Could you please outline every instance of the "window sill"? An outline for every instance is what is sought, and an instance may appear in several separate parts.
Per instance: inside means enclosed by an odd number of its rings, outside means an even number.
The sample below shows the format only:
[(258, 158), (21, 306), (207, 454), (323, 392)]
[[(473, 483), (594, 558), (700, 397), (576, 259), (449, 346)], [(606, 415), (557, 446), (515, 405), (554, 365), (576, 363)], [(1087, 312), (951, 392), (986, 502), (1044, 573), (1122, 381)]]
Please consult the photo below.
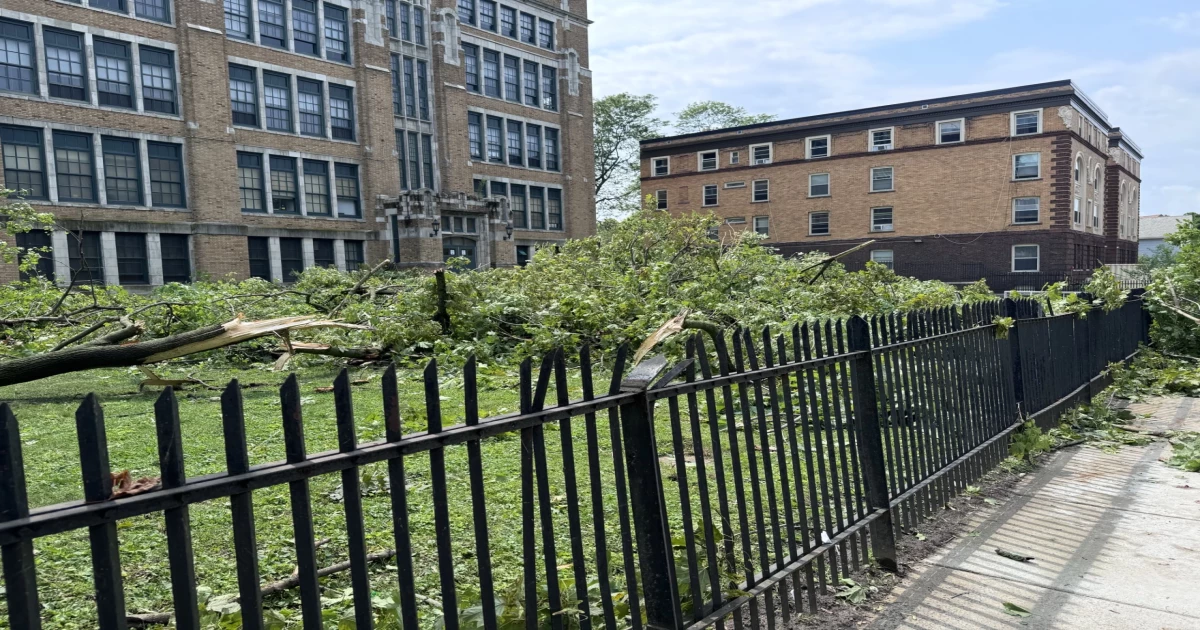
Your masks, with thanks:
[(806, 198), (813, 199), (828, 198), (832, 196), (831, 194), (826, 194), (822, 195), (808, 195), (808, 197)]
[(828, 233), (827, 233), (825, 234), (810, 234), (806, 236), (809, 238), (817, 238), (828, 237), (832, 235)]
[(714, 204), (712, 205), (703, 205), (700, 207), (705, 208), (717, 208), (721, 206), (718, 204)]
[[(320, 61), (341, 67), (350, 68), (354, 67), (353, 60), (354, 56), (351, 54), (351, 61), (347, 62), (331, 60), (323, 56), (311, 55), (304, 53), (297, 52), (286, 47), (279, 47), (264, 44), (236, 36), (230, 35), (225, 33), (227, 40), (255, 47), (297, 56), (304, 59)], [(353, 22), (349, 26), (352, 31)]]
[(768, 200), (752, 200), (752, 203), (757, 204), (761, 204), (770, 203), (771, 199), (766, 199)]
[(1024, 182), (1032, 182), (1041, 181), (1044, 179), (1040, 176), (1035, 178), (1013, 178), (1011, 181), (1015, 183)]
[(40, 205), (64, 207), (88, 208), (127, 211), (151, 211), (174, 212), (191, 212), (187, 207), (148, 206), (144, 205), (117, 205), (101, 204), (98, 202), (76, 201), (53, 201), (42, 199), (25, 199), (31, 205)]
[(810, 160), (819, 159), (824, 159), (830, 157), (829, 155), (817, 156), (813, 156), (809, 155), (806, 159)]
[(934, 144), (937, 146), (945, 146), (963, 144), (965, 143), (965, 140), (960, 140), (956, 141), (938, 141)]
[(880, 190), (876, 191), (876, 190), (869, 191), (869, 194), (879, 194), (896, 192), (896, 189), (892, 189), (884, 190)]
[[(175, 29), (176, 25), (173, 20), (176, 12), (172, 11), (172, 20), (166, 21), (143, 17), (136, 15), (133, 11), (125, 12), (116, 11), (99, 7), (83, 6), (79, 3), (68, 0), (55, 0), (61, 4), (65, 4), (77, 8), (82, 8), (116, 16), (125, 17), (130, 19)], [(133, 5), (131, 1), (128, 6), (132, 7)]]
[(531, 110), (559, 114), (558, 108), (552, 109), (529, 105), (523, 102), (519, 104), (508, 100), (502, 96), (491, 96), (479, 91), (473, 90), (469, 87), (466, 87), (466, 92), (470, 95), (504, 103), (508, 105), (518, 105)]
[(135, 108), (128, 108), (94, 104), (89, 101), (85, 101), (40, 95), (26, 92), (8, 91), (0, 91), (0, 95), (9, 98), (55, 104), (59, 104), (95, 110), (105, 111), (177, 121), (183, 121), (183, 116), (147, 111), (139, 111)]
[(1033, 222), (1018, 222), (1014, 221), (1009, 225), (1018, 226), (1031, 226), (1042, 225), (1041, 220)]
[(258, 127), (254, 127), (242, 125), (231, 125), (235, 129), (264, 133), (302, 139), (315, 140), (338, 143), (353, 146), (358, 146), (360, 142), (340, 139), (335, 139), (325, 136), (313, 136), (302, 134), (298, 132), (288, 132)]

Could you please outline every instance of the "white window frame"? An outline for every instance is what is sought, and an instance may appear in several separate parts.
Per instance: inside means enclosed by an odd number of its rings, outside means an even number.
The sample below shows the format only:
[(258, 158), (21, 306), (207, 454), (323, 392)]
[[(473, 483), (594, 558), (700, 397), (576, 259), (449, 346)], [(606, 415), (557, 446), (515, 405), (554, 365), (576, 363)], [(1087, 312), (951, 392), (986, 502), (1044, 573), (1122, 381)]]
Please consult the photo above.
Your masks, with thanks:
[[(942, 145), (959, 144), (965, 142), (966, 136), (966, 118), (958, 118), (938, 121), (935, 124), (936, 145)], [(948, 123), (958, 123), (960, 127), (960, 139), (956, 141), (943, 141), (942, 136), (941, 125)]]
[[(895, 127), (890, 127), (878, 128), (869, 130), (867, 135), (868, 143), (868, 152), (877, 152), (894, 150), (896, 144), (895, 131)], [(875, 145), (874, 133), (887, 131), (889, 135), (889, 142), (885, 145)], [(884, 146), (887, 148), (878, 148)]]
[[(666, 176), (671, 174), (670, 161), (670, 157), (652, 158), (651, 171), (651, 177), (659, 177)], [(660, 161), (665, 161), (667, 166), (666, 173), (661, 175), (657, 174), (657, 166)]]
[[(870, 170), (869, 193), (895, 192), (895, 168), (891, 166), (886, 166), (884, 167), (872, 167)], [(890, 188), (879, 190), (874, 189), (875, 181), (875, 175), (876, 171), (881, 171), (885, 169), (891, 171), (890, 184)]]
[(728, 217), (723, 221), (727, 225), (745, 225), (747, 222), (745, 217)]
[[(1014, 225), (1031, 225), (1041, 223), (1041, 197), (1014, 197), (1012, 203), (1012, 210), (1011, 223)], [(1017, 221), (1017, 210), (1018, 202), (1022, 200), (1029, 200), (1031, 199), (1037, 201), (1037, 216), (1035, 221)]]
[[(770, 237), (770, 229), (769, 216), (754, 216), (752, 220), (753, 221), (752, 228), (755, 232), (765, 237)], [(759, 221), (762, 220), (765, 224), (765, 232), (759, 230)]]
[[(703, 151), (697, 152), (697, 172), (710, 172), (719, 170), (719, 150), (711, 150), (709, 151)], [(710, 169), (705, 169), (703, 165), (705, 160), (704, 156), (708, 154), (714, 154), (714, 167)]]
[[(1011, 265), (1012, 273), (1036, 273), (1040, 272), (1040, 245), (1034, 244), (1018, 244), (1012, 246), (1011, 255)], [(1023, 247), (1034, 247), (1037, 253), (1035, 258), (1036, 264), (1035, 268), (1031, 270), (1016, 270), (1016, 255), (1017, 249)], [(1021, 258), (1025, 260), (1029, 258)]]
[[(871, 222), (869, 229), (871, 233), (875, 233), (894, 232), (895, 212), (894, 207), (886, 206), (877, 207), (871, 208), (870, 217)], [(885, 210), (891, 212), (891, 223), (887, 224), (888, 229), (876, 229), (876, 225), (875, 212)]]
[[(830, 197), (832, 193), (831, 178), (830, 173), (814, 173), (809, 175), (808, 198), (817, 198)], [(822, 195), (816, 195), (812, 194), (813, 184), (813, 177), (822, 175), (826, 176), (827, 180), (826, 185), (829, 189), (827, 193)]]
[(730, 153), (730, 165), (740, 165), (740, 151), (734, 151)]
[[(821, 211), (819, 212), (813, 212), (809, 213), (809, 236), (829, 236), (832, 234), (831, 223), (831, 213), (827, 211)], [(813, 220), (816, 215), (824, 215), (826, 219), (825, 223), (827, 232), (823, 233), (813, 233)]]
[[(762, 144), (750, 145), (749, 148), (749, 152), (753, 165), (768, 165), (773, 163), (773, 143), (760, 143)], [(766, 146), (768, 151), (768, 156), (765, 161), (761, 162), (755, 157), (755, 149)]]
[(1100, 228), (1101, 221), (1100, 212), (1101, 204), (1092, 200), (1088, 200), (1089, 206), (1091, 210), (1092, 224), (1093, 229)]
[(655, 192), (656, 202), (656, 210), (667, 210), (667, 190), (658, 190)]
[(724, 189), (738, 189), (747, 187), (745, 181), (739, 181), (737, 182), (728, 182), (724, 184)]
[[(882, 250), (871, 250), (870, 257), (871, 262), (882, 265), (894, 271), (894, 250), (886, 249)], [(888, 255), (888, 259), (886, 263), (876, 259), (876, 254), (882, 254), (885, 253)]]
[[(1023, 153), (1013, 154), (1011, 170), (1011, 176), (1013, 181), (1035, 181), (1042, 178), (1041, 165), (1041, 152), (1029, 152)], [(1038, 155), (1038, 172), (1036, 177), (1017, 177), (1017, 161), (1018, 157), (1028, 155)]]
[[(832, 156), (832, 135), (822, 135), (822, 136), (805, 137), (806, 153), (806, 159), (823, 159)], [(822, 140), (823, 138), (826, 142), (826, 155), (814, 157), (812, 154), (812, 143), (817, 140)]]
[(1082, 200), (1079, 196), (1074, 198), (1073, 213), (1073, 224), (1077, 226), (1082, 226)]
[[(702, 200), (702, 207), (715, 207), (719, 206), (719, 187), (715, 183), (710, 185), (703, 185), (701, 190)], [(710, 187), (714, 190), (714, 195), (716, 199), (715, 203), (711, 204), (707, 203), (707, 191)]]
[[(754, 180), (751, 185), (752, 195), (752, 203), (766, 203), (770, 201), (770, 187), (768, 179), (762, 179), (760, 180)], [(766, 194), (767, 198), (760, 200), (756, 199), (757, 193), (757, 186), (761, 183), (766, 184)]]
[[(1044, 110), (1041, 108), (1015, 111), (1010, 114), (1010, 135), (1013, 137), (1020, 137), (1038, 135), (1043, 133), (1044, 127), (1043, 114)], [(1017, 116), (1030, 113), (1036, 113), (1038, 127), (1036, 133), (1029, 133), (1017, 134)]]

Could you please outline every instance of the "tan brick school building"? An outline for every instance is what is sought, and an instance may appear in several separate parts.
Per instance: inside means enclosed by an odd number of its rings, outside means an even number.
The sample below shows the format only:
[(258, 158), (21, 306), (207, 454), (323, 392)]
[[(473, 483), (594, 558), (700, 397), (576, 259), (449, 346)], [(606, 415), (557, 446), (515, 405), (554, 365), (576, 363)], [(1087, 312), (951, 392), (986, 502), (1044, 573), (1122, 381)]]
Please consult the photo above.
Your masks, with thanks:
[(819, 250), (835, 254), (872, 239), (877, 243), (846, 258), (853, 267), (871, 259), (909, 275), (955, 281), (995, 278), (995, 283), (1022, 286), (1025, 278), (1040, 288), (1042, 278), (1093, 269), (1103, 263), (1136, 263), (1142, 153), (1134, 142), (1109, 122), (1105, 113), (1069, 80), (801, 118), (642, 142), (642, 193), (655, 196), (659, 208), (673, 213), (712, 212), (724, 219), (724, 232), (753, 229), (767, 236), (767, 242), (788, 254)]
[[(349, 269), (391, 258), (400, 266), (437, 267), (449, 256), (466, 256), (478, 267), (515, 265), (528, 259), (537, 247), (594, 233), (591, 76), (588, 67), (588, 24), (586, 0), (6, 0), (0, 7), (0, 146), (4, 187), (21, 190), (28, 201), (57, 215), (61, 229), (23, 235), (19, 245), (52, 247), (40, 270), (66, 284), (74, 273), (78, 280), (137, 286), (229, 275), (287, 281), (297, 271), (317, 265)], [(4, 266), (0, 280), (16, 279), (16, 266)]]

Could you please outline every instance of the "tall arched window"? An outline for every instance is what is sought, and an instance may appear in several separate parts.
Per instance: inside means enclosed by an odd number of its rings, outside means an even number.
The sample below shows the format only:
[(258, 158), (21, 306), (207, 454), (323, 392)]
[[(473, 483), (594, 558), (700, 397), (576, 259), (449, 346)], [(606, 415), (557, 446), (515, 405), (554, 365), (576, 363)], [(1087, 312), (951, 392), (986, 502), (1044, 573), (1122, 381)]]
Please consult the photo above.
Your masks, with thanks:
[(1081, 182), (1082, 173), (1083, 165), (1082, 157), (1078, 156), (1075, 162), (1074, 179), (1077, 185)]
[(1094, 186), (1098, 191), (1101, 186), (1101, 177), (1102, 173), (1101, 168), (1098, 164), (1094, 172)]

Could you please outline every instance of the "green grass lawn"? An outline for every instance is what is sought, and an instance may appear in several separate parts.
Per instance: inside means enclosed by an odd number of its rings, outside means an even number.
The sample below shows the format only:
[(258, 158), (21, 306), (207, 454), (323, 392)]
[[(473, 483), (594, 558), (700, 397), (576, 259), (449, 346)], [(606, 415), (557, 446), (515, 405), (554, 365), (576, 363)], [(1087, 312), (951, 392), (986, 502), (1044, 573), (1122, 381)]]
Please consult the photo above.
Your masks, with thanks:
[[(115, 369), (84, 372), (0, 390), (0, 401), (10, 402), (20, 424), (30, 502), (34, 508), (83, 498), (74, 419), (75, 410), (86, 393), (96, 392), (104, 407), (112, 470), (129, 470), (134, 477), (159, 475), (152, 404), (161, 390), (138, 391), (139, 371)], [(520, 439), (515, 432), (482, 443), (493, 571), (499, 592), (519, 583), (522, 577)], [(90, 557), (86, 530), (40, 539), (34, 544), (45, 628), (95, 627)], [(129, 613), (159, 612), (172, 610), (164, 523), (158, 514), (120, 522), (118, 528)], [(288, 374), (257, 370), (213, 370), (177, 367), (158, 372), (167, 379), (190, 375), (217, 386), (237, 377), (244, 387), (246, 429), (252, 465), (285, 459), (278, 388)], [(440, 593), (428, 456), (406, 458), (411, 527), (423, 625), (433, 626), (439, 616)], [(191, 506), (198, 585), (215, 596), (237, 593), (229, 501), (219, 500)], [(193, 386), (179, 393), (186, 471), (189, 477), (225, 471), (219, 391)], [(477, 565), (465, 445), (446, 449), (454, 560), (460, 607), (477, 603)], [(255, 491), (254, 498), (262, 582), (287, 578), (296, 567), (287, 486)], [(299, 369), (308, 453), (337, 449), (333, 394), (316, 391), (331, 384), (338, 371), (330, 366)], [(311, 492), (317, 540), (329, 539), (318, 549), (318, 565), (332, 565), (348, 557), (339, 474), (312, 479)], [(368, 551), (379, 551), (395, 547), (385, 463), (362, 469)], [(547, 425), (546, 438), (555, 535), (561, 578), (570, 578), (571, 560), (559, 426)], [(354, 387), (359, 442), (383, 440), (381, 369), (351, 370), (351, 379), (369, 379), (369, 384)], [(518, 411), (517, 369), (480, 365), (480, 410), (485, 417)], [(589, 575), (596, 575), (584, 420), (573, 422), (573, 444)], [(620, 538), (607, 415), (598, 423), (608, 549), (619, 552)], [(681, 521), (671, 428), (664, 401), (655, 417), (663, 469), (671, 518), (678, 527)], [(419, 369), (400, 370), (401, 413), (406, 433), (424, 431), (426, 424), (423, 387)], [(329, 616), (334, 621), (350, 611), (348, 572), (321, 579)], [(462, 422), (462, 377), (447, 371), (441, 381), (445, 427)], [(394, 563), (377, 563), (371, 567), (372, 587), (382, 605), (398, 590)], [(298, 593), (290, 590), (265, 601), (284, 627), (298, 627)], [(695, 511), (698, 493), (694, 457), (686, 471)], [(717, 506), (715, 478), (711, 464), (706, 471), (712, 505)], [(581, 397), (578, 371), (570, 372), (572, 399)], [(596, 374), (596, 392), (606, 392), (610, 374)], [(732, 467), (726, 435), (723, 439), (727, 476)], [(684, 453), (692, 453), (690, 433), (685, 425)], [(622, 566), (619, 553), (613, 553), (614, 573)], [(705, 442), (709, 430), (700, 396)], [(381, 627), (389, 627), (389, 613), (381, 612)]]

